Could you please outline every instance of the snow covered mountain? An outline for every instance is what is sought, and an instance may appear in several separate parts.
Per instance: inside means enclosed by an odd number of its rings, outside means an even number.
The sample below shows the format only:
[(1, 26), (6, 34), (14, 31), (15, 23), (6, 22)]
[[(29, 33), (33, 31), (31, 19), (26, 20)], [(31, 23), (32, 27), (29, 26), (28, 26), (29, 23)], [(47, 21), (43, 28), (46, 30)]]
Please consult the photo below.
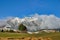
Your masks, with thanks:
[[(26, 26), (27, 30), (33, 32), (34, 31), (35, 32), (41, 29), (55, 29), (60, 28), (60, 18), (57, 17), (53, 15), (40, 15), (36, 14), (30, 17), (19, 18), (17, 17), (11, 18), (6, 21), (7, 24), (4, 25), (10, 24), (9, 25), (8, 27), (12, 28), (10, 29), (18, 30), (18, 25), (22, 23), (22, 24)], [(1, 25), (1, 24), (0, 23), (0, 25)], [(3, 24), (2, 23), (2, 25), (3, 25)]]

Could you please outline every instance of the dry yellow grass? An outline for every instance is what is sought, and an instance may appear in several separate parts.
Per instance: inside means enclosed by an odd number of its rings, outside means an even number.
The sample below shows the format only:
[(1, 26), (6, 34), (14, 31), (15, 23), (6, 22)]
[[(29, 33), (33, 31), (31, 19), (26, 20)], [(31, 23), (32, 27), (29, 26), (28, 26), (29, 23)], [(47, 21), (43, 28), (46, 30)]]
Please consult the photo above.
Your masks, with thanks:
[(26, 37), (18, 38), (6, 37), (1, 37), (0, 40), (53, 40), (51, 38), (47, 37), (45, 38), (41, 37), (35, 38), (37, 37)]

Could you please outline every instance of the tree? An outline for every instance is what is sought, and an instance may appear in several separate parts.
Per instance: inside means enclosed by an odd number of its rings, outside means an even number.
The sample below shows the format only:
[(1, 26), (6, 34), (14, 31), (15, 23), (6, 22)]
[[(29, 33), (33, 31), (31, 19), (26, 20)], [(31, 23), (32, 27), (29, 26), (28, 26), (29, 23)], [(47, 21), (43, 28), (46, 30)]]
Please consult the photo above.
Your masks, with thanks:
[(26, 26), (25, 26), (22, 24), (20, 24), (18, 28), (20, 31), (26, 31)]

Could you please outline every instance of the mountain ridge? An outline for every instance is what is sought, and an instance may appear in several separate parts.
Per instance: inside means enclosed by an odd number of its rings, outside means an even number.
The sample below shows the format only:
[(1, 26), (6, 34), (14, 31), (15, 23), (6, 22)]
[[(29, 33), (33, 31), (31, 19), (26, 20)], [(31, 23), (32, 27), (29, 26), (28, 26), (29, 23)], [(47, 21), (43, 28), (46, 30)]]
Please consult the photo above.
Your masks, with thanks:
[(11, 29), (15, 29), (18, 30), (18, 25), (22, 23), (22, 24), (26, 26), (28, 31), (36, 31), (42, 29), (55, 29), (60, 28), (60, 18), (59, 18), (54, 15), (40, 15), (36, 14), (30, 17), (26, 17), (22, 18), (17, 17), (11, 18), (5, 22), (8, 24), (13, 28)]

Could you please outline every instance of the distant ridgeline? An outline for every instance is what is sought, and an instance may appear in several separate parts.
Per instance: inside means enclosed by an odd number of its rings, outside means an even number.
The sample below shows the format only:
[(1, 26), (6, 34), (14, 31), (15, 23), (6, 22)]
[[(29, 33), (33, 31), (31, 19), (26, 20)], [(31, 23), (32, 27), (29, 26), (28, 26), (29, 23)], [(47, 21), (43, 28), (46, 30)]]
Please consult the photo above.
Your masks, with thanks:
[(13, 31), (16, 32), (26, 32), (31, 34), (34, 33), (38, 33), (42, 31), (50, 33), (48, 32), (60, 32), (60, 18), (57, 17), (53, 15), (48, 15), (50, 16), (46, 15), (40, 15), (36, 14), (31, 17), (19, 18), (18, 17), (10, 18), (6, 19), (2, 21), (1, 19), (0, 22), (0, 30), (1, 32), (5, 31), (10, 32), (8, 31), (13, 32)]

